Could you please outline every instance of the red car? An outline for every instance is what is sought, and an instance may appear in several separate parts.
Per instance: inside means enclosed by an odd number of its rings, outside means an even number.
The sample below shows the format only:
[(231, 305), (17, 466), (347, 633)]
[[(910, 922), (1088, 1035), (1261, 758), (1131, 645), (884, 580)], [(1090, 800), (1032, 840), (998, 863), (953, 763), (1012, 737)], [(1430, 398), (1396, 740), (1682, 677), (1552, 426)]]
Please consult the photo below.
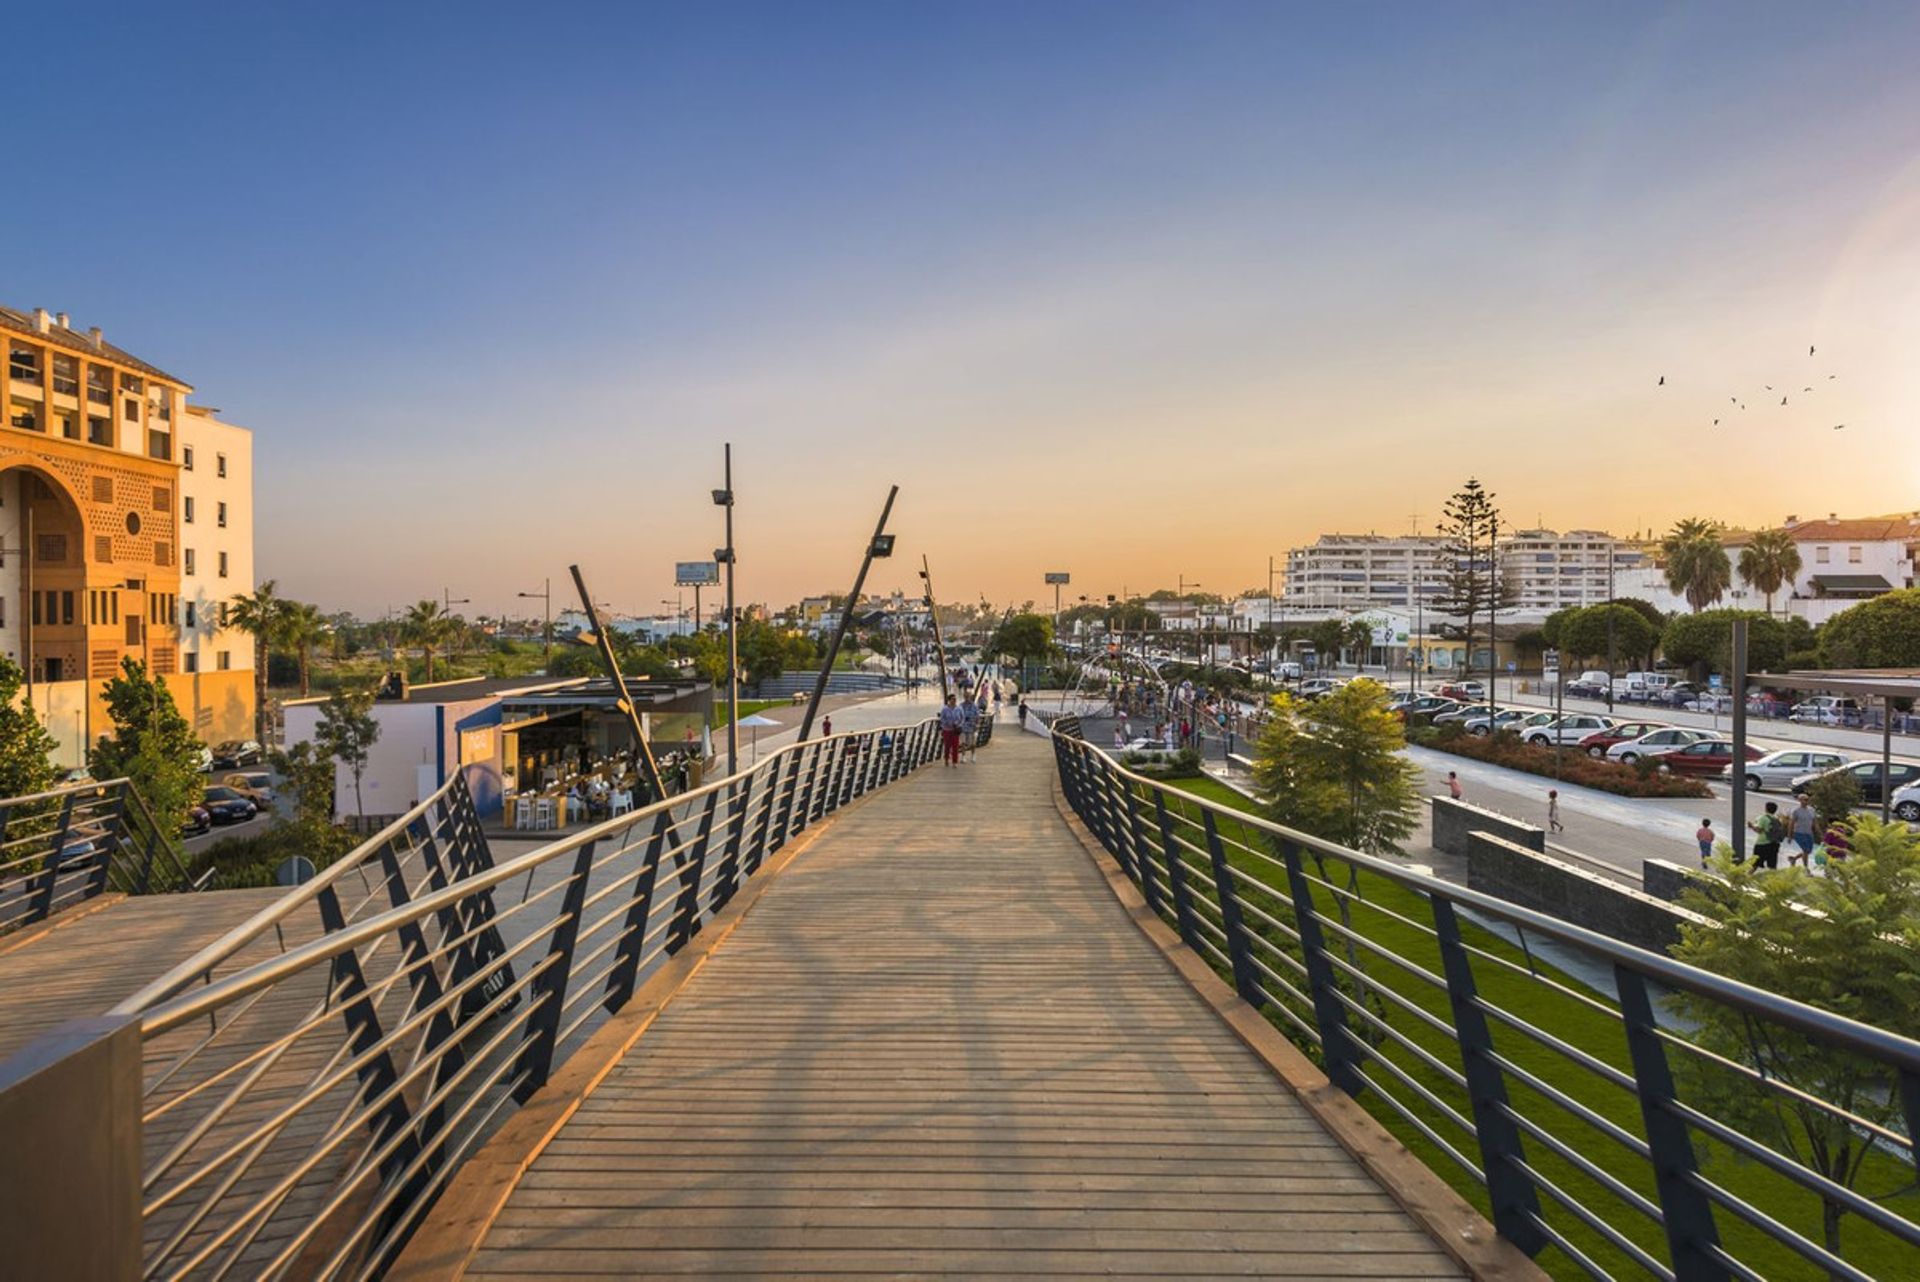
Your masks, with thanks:
[(1658, 722), (1622, 722), (1610, 728), (1593, 733), (1580, 740), (1578, 746), (1590, 756), (1596, 758), (1605, 758), (1608, 750), (1619, 743), (1627, 742), (1668, 727)]
[[(1711, 739), (1700, 741), (1675, 750), (1655, 754), (1652, 758), (1660, 771), (1679, 774), (1700, 775), (1717, 775), (1726, 770), (1733, 760), (1733, 744), (1728, 740)], [(1746, 760), (1756, 760), (1765, 754), (1749, 744), (1746, 749)]]

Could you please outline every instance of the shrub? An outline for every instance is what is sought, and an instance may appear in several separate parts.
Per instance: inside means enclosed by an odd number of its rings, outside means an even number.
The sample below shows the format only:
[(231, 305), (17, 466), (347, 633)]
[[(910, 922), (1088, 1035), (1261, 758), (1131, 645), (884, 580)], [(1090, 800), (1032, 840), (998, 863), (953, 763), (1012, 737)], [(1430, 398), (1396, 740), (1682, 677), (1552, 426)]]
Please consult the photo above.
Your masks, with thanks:
[[(1700, 798), (1712, 795), (1704, 783), (1694, 778), (1658, 773), (1654, 763), (1628, 765), (1591, 758), (1576, 748), (1563, 749), (1558, 770), (1559, 781), (1629, 797)], [(1552, 747), (1522, 743), (1511, 731), (1487, 737), (1460, 735), (1449, 739), (1437, 735), (1427, 746), (1491, 764), (1548, 777), (1555, 776), (1555, 754)]]
[(1819, 816), (1823, 828), (1850, 818), (1853, 810), (1861, 804), (1862, 792), (1859, 780), (1849, 771), (1840, 771), (1825, 775), (1810, 785), (1806, 790), (1810, 801)]
[(274, 886), (277, 869), (286, 859), (298, 855), (311, 859), (317, 872), (354, 846), (352, 835), (344, 829), (330, 828), (318, 833), (300, 824), (277, 824), (262, 833), (228, 837), (212, 843), (201, 856), (214, 873), (210, 889), (230, 889)]

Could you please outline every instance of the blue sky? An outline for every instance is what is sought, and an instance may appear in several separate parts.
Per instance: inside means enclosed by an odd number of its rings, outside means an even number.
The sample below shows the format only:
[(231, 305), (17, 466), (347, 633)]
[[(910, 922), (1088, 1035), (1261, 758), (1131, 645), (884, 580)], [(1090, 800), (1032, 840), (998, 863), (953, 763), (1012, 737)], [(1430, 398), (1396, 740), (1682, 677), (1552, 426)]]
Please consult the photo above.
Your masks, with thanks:
[[(1189, 577), (1233, 591), (1264, 580), (1265, 557), (1321, 532), (1425, 524), (1469, 471), (1492, 483), (1516, 519), (1633, 530), (1697, 512), (1747, 522), (1818, 509), (1876, 512), (1917, 507), (1920, 303), (1920, 10), (1912, 6), (1031, 4), (43, 7), (8, 18), (16, 82), (6, 113), (10, 173), (73, 177), (0, 204), (8, 242), (46, 247), (8, 262), (0, 302), (60, 310), (196, 384), (200, 398), (257, 431), (260, 573), (325, 604), (371, 611), (450, 588), (489, 612), (578, 559), (621, 609), (647, 610), (669, 591), (670, 565), (713, 547), (720, 441), (737, 446), (742, 594), (775, 602), (841, 584), (888, 483), (899, 482), (902, 549), (931, 555), (946, 596), (1042, 597), (1041, 572), (1064, 568), (1095, 593)], [(1808, 404), (1712, 429), (1725, 396), (1799, 378), (1815, 337), (1838, 379)]]

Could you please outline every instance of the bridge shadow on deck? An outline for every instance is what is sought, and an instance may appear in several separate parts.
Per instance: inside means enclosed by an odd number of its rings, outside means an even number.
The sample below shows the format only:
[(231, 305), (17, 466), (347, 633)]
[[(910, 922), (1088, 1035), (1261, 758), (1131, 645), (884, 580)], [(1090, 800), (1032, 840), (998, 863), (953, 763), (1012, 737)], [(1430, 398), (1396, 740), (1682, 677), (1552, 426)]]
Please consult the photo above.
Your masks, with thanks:
[(1041, 739), (1009, 731), (963, 768), (933, 767), (850, 808), (767, 887), (765, 895), (532, 1164), (490, 1229), (467, 1276), (897, 1274), (1368, 1277), (1457, 1276), (1458, 1268), (1212, 1013), (1135, 928), (1053, 806), (1050, 751)]

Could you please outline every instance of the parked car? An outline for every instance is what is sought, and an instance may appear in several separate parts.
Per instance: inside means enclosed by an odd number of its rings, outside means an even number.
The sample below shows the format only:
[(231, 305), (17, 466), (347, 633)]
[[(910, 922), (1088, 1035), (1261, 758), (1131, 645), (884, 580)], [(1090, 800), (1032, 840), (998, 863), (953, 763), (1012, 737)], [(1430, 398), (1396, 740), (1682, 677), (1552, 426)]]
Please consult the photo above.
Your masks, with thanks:
[(1626, 764), (1632, 764), (1641, 758), (1672, 750), (1714, 737), (1707, 731), (1676, 727), (1668, 727), (1653, 731), (1638, 738), (1617, 743), (1608, 749), (1606, 758)]
[(1864, 723), (1864, 710), (1856, 699), (1848, 697), (1817, 695), (1797, 703), (1787, 717), (1790, 721), (1800, 724), (1841, 725), (1859, 725)]
[(1448, 711), (1437, 713), (1432, 716), (1433, 723), (1437, 725), (1455, 721), (1463, 721), (1490, 716), (1494, 712), (1493, 706), (1484, 702), (1457, 706)]
[(1733, 709), (1733, 699), (1731, 695), (1723, 692), (1708, 692), (1688, 701), (1684, 706), (1689, 711), (1708, 714), (1730, 714)]
[(1798, 778), (1812, 772), (1820, 772), (1852, 764), (1852, 759), (1840, 753), (1791, 749), (1769, 753), (1747, 764), (1744, 774), (1746, 788), (1756, 791), (1766, 788), (1788, 788)]
[(242, 822), (252, 818), (258, 811), (258, 807), (247, 797), (233, 788), (222, 786), (206, 788), (202, 805), (206, 809), (212, 823), (221, 825)]
[(276, 795), (271, 784), (271, 774), (263, 770), (228, 774), (221, 782), (224, 786), (232, 788), (255, 802), (258, 808), (265, 809), (274, 801)]
[[(1719, 738), (1709, 738), (1675, 749), (1657, 754), (1653, 758), (1662, 772), (1700, 776), (1724, 774), (1734, 759), (1734, 747), (1730, 740)], [(1756, 748), (1748, 744), (1745, 751), (1746, 759), (1750, 761), (1764, 755)]]
[(1612, 747), (1644, 736), (1665, 728), (1661, 723), (1644, 721), (1625, 721), (1593, 733), (1578, 741), (1578, 746), (1590, 756), (1596, 758), (1605, 758)]
[(1614, 724), (1611, 718), (1595, 714), (1568, 714), (1558, 719), (1523, 731), (1520, 736), (1524, 742), (1540, 745), (1574, 745), (1595, 732), (1609, 729)]
[(1606, 694), (1611, 679), (1607, 672), (1596, 670), (1589, 670), (1581, 673), (1578, 677), (1567, 683), (1565, 691), (1569, 696), (1602, 697)]
[(218, 770), (232, 770), (258, 764), (263, 760), (260, 744), (252, 740), (239, 741), (228, 741), (215, 745), (211, 753), (211, 768)]
[(1663, 691), (1673, 683), (1671, 677), (1661, 672), (1631, 672), (1622, 677), (1614, 679), (1611, 683), (1613, 695), (1616, 701), (1645, 702), (1657, 700)]
[(1471, 734), (1485, 736), (1496, 730), (1522, 733), (1531, 728), (1550, 724), (1555, 718), (1555, 714), (1548, 712), (1528, 712), (1524, 709), (1508, 708), (1502, 710), (1492, 722), (1484, 715), (1468, 719), (1464, 723), (1465, 729)]
[(1484, 684), (1476, 679), (1442, 684), (1435, 693), (1441, 696), (1463, 702), (1484, 700), (1486, 696)]
[(1691, 681), (1675, 681), (1659, 692), (1658, 696), (1650, 701), (1673, 707), (1685, 707), (1688, 703), (1709, 693), (1708, 687)]
[(1315, 677), (1302, 680), (1294, 693), (1301, 698), (1311, 700), (1323, 696), (1345, 683), (1335, 678)]
[(1401, 706), (1398, 710), (1401, 716), (1408, 719), (1423, 715), (1431, 718), (1456, 709), (1460, 706), (1453, 700), (1436, 695), (1425, 695)]
[[(1883, 795), (1883, 780), (1882, 763), (1876, 761), (1851, 764), (1801, 776), (1791, 780), (1790, 789), (1794, 792), (1802, 791), (1821, 778), (1844, 771), (1852, 775), (1859, 784), (1863, 804), (1879, 805)], [(1920, 766), (1894, 761), (1891, 765), (1891, 783), (1895, 792), (1920, 780)]]
[(195, 760), (195, 769), (199, 772), (204, 773), (213, 770), (213, 751), (205, 745), (200, 745), (197, 750)]
[(1892, 797), (1892, 809), (1899, 818), (1910, 823), (1920, 821), (1920, 782), (1897, 788)]
[(1300, 681), (1303, 676), (1303, 670), (1300, 663), (1291, 661), (1284, 661), (1274, 666), (1274, 675), (1284, 681)]
[(184, 837), (203, 834), (210, 830), (212, 822), (209, 811), (203, 806), (195, 806), (189, 808), (180, 826), (180, 835)]

